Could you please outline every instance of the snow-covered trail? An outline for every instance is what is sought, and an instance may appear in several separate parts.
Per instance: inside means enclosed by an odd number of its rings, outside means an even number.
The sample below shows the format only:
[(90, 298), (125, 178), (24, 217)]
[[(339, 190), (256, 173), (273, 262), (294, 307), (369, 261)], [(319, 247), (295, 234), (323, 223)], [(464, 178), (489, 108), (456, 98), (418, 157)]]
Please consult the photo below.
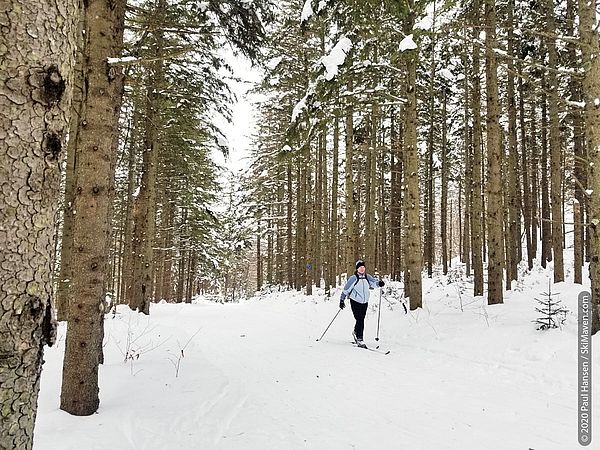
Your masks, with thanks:
[[(437, 282), (426, 285), (426, 308), (406, 315), (400, 306), (382, 309), (381, 347), (393, 351), (388, 355), (357, 349), (349, 344), (353, 321), (349, 307), (341, 313), (321, 342), (315, 342), (337, 311), (337, 302), (285, 292), (237, 304), (220, 305), (201, 301), (192, 305), (154, 304), (149, 319), (120, 307), (118, 316), (106, 320), (105, 364), (100, 370), (101, 406), (98, 413), (88, 418), (72, 417), (58, 409), (64, 335), (59, 347), (47, 349), (35, 439), (35, 449), (393, 449), (513, 449), (560, 450), (577, 449), (576, 416), (576, 317), (571, 314), (564, 329), (538, 333), (530, 321), (536, 316), (532, 298), (542, 290), (542, 278), (523, 291), (509, 294), (504, 305), (488, 307), (463, 295), (464, 312), (460, 310), (456, 289)], [(594, 416), (600, 419), (600, 340), (594, 339)], [(375, 344), (377, 293), (368, 312), (365, 334), (367, 343)], [(130, 363), (122, 362), (128, 332), (136, 339), (130, 350), (151, 349)], [(565, 284), (562, 297), (568, 309), (574, 309), (577, 287)], [(177, 378), (173, 362), (191, 336)], [(600, 442), (599, 428), (595, 427), (594, 442)]]

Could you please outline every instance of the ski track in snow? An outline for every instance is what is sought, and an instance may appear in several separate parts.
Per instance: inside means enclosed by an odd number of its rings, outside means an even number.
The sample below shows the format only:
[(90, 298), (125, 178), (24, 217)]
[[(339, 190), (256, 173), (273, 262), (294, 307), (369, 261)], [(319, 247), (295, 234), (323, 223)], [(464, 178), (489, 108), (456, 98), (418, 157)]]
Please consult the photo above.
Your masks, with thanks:
[[(425, 309), (405, 315), (399, 303), (391, 308), (383, 302), (380, 341), (375, 343), (378, 296), (373, 299), (366, 318), (366, 344), (392, 350), (388, 356), (356, 348), (350, 344), (353, 319), (349, 307), (340, 314), (321, 342), (316, 341), (337, 310), (337, 299), (328, 300), (287, 292), (235, 304), (224, 305), (200, 301), (194, 304), (155, 304), (148, 319), (120, 306), (117, 317), (106, 316), (105, 364), (100, 369), (101, 408), (91, 417), (72, 417), (58, 409), (65, 328), (61, 325), (59, 345), (46, 351), (35, 436), (35, 450), (102, 449), (120, 450), (141, 449), (262, 449), (424, 449), (504, 449), (566, 450), (579, 448), (576, 431), (576, 317), (571, 313), (563, 329), (538, 333), (531, 322), (536, 316), (533, 298), (544, 284), (545, 273), (532, 273), (523, 291), (507, 294), (506, 304), (489, 307), (463, 293), (463, 301), (473, 302), (461, 312), (454, 287), (426, 279), (424, 286)], [(594, 418), (600, 417), (600, 341), (594, 338)], [(121, 353), (127, 332), (137, 337), (134, 347), (154, 348), (125, 364)], [(573, 312), (579, 287), (564, 283), (556, 286), (565, 305)], [(197, 330), (184, 352), (178, 378), (173, 365), (174, 357)], [(599, 428), (595, 426), (593, 441), (600, 441)]]

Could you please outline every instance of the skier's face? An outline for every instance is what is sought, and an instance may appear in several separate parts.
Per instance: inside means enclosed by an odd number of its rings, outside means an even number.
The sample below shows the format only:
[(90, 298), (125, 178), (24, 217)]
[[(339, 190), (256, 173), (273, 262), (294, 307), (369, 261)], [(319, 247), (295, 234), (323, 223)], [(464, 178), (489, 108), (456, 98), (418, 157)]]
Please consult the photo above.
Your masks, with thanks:
[(364, 266), (360, 266), (357, 270), (360, 274), (364, 274), (366, 269), (366, 267)]

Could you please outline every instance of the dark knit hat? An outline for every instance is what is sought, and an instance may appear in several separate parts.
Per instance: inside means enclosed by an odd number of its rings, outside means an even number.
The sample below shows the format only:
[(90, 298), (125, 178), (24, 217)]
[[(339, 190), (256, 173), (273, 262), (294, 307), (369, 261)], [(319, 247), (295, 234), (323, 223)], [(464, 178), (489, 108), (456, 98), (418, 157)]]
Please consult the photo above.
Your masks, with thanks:
[(362, 260), (358, 260), (355, 265), (356, 270), (358, 270), (359, 267), (364, 266), (365, 266), (365, 262)]

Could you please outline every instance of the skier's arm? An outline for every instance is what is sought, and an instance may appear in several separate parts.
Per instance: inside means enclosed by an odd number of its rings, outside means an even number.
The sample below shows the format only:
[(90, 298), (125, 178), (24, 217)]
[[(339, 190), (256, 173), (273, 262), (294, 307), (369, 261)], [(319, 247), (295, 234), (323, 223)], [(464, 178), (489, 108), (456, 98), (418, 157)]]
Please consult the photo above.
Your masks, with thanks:
[(375, 279), (375, 278), (368, 274), (367, 275), (367, 279), (371, 287), (375, 288), (379, 287), (379, 280)]
[(340, 298), (340, 300), (344, 300), (349, 294), (353, 288), (354, 283), (355, 285), (356, 279), (356, 275), (351, 275), (353, 276), (349, 277), (342, 291)]

